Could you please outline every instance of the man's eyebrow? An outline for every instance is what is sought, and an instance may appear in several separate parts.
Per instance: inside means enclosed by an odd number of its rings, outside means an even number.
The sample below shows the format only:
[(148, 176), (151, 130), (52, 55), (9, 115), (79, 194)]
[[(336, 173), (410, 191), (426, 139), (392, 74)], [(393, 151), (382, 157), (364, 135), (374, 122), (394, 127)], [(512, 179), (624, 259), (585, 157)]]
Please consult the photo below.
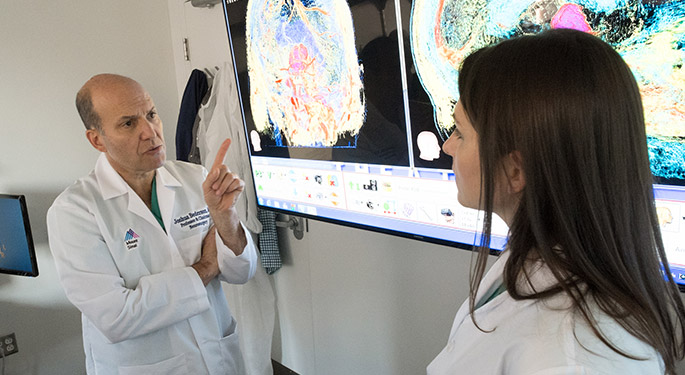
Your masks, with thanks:
[[(119, 117), (118, 121), (121, 122), (131, 120), (141, 116), (138, 115), (123, 115)], [(152, 106), (146, 113), (146, 115), (154, 111), (156, 111), (156, 106)]]
[(118, 120), (120, 122), (131, 120), (136, 118), (140, 116), (137, 115), (122, 115), (124, 116), (120, 116)]

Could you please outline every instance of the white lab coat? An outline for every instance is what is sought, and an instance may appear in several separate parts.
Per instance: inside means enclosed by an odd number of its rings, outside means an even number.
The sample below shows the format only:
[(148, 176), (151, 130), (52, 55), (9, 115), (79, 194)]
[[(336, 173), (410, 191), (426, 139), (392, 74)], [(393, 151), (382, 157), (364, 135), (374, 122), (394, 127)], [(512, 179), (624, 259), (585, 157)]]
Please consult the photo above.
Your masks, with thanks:
[[(198, 111), (197, 145), (200, 151), (201, 160), (206, 167), (210, 166), (223, 141), (227, 138), (231, 138), (232, 142), (224, 162), (232, 172), (237, 173), (245, 182), (245, 188), (236, 204), (236, 210), (240, 219), (252, 233), (257, 234), (263, 230), (257, 215), (256, 197), (250, 165), (247, 143), (243, 123), (232, 62), (226, 62), (215, 74), (209, 99)], [(226, 285), (225, 292), (238, 322), (241, 334), (240, 343), (245, 361), (247, 375), (272, 375), (271, 350), (275, 324), (275, 298), (272, 286), (267, 274), (262, 267), (258, 267), (256, 274), (249, 282), (243, 285)]]
[(196, 144), (200, 152), (202, 165), (211, 166), (215, 156), (221, 145), (226, 138), (230, 138), (232, 142), (225, 158), (224, 162), (231, 171), (241, 177), (246, 184), (243, 192), (237, 201), (235, 208), (241, 220), (249, 230), (256, 234), (262, 232), (262, 226), (257, 215), (256, 195), (253, 180), (245, 131), (243, 124), (240, 104), (232, 62), (225, 62), (215, 74), (212, 85), (210, 97), (198, 110), (198, 122)]
[[(506, 291), (474, 311), (476, 321), (483, 330), (495, 330), (490, 333), (481, 332), (474, 324), (469, 313), (468, 301), (464, 302), (456, 315), (447, 345), (427, 368), (428, 375), (449, 374), (562, 375), (581, 374), (628, 374), (643, 375), (664, 373), (663, 362), (655, 349), (631, 335), (609, 317), (595, 309), (601, 329), (611, 342), (628, 353), (649, 359), (644, 361), (632, 360), (616, 353), (600, 341), (582, 319), (568, 312), (567, 308), (570, 304), (570, 297), (558, 295), (545, 302), (533, 300), (515, 300)], [(484, 278), (477, 296), (477, 301), (490, 294), (502, 281), (503, 270), (509, 254), (505, 251)], [(550, 269), (538, 263), (532, 270), (531, 282), (538, 291), (556, 283)], [(531, 286), (519, 284), (529, 292)]]
[(146, 205), (111, 166), (103, 153), (92, 172), (65, 190), (56, 200), (48, 212), (47, 220), (50, 245), (56, 264), (59, 277), (68, 298), (82, 313), (83, 338), (88, 374), (242, 374), (243, 370), (235, 322), (228, 307), (219, 279), (232, 283), (244, 283), (254, 274), (256, 266), (256, 252), (251, 236), (247, 235), (248, 243), (241, 255), (237, 256), (216, 236), (221, 275), (205, 287), (194, 269), (189, 267), (200, 259), (202, 242), (211, 224), (200, 185), (207, 173), (203, 167), (187, 163), (170, 161), (156, 171), (158, 201), (166, 232), (160, 226)]

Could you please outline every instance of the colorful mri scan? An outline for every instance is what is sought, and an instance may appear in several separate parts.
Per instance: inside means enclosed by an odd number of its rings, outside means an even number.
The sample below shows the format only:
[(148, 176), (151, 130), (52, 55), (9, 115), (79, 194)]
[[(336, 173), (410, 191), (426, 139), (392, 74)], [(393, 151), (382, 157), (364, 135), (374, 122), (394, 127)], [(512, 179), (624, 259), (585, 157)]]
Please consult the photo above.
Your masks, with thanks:
[(453, 127), (452, 112), (458, 97), (457, 76), (461, 61), (473, 51), (503, 39), (535, 33), (552, 28), (572, 28), (597, 35), (616, 49), (631, 68), (639, 84), (644, 105), (652, 172), (657, 178), (684, 180), (685, 176), (685, 71), (683, 64), (685, 57), (685, 0), (669, 1), (658, 0), (641, 2), (614, 0), (583, 0), (570, 2), (553, 0), (414, 0), (411, 15), (411, 48), (418, 75), (433, 104), (435, 125), (444, 140)]
[(303, 147), (332, 147), (343, 137), (356, 136), (365, 120), (365, 103), (361, 78), (362, 69), (358, 61), (351, 12), (345, 0), (249, 0), (246, 16), (246, 46), (251, 110), (257, 131), (270, 136), (280, 146)]

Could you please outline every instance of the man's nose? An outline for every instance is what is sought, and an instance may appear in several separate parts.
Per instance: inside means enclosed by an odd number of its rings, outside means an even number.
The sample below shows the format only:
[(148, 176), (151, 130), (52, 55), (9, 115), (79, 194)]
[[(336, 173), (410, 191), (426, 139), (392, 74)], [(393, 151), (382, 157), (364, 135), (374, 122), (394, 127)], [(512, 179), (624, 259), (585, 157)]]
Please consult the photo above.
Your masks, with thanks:
[(141, 138), (144, 139), (152, 139), (158, 136), (157, 128), (156, 124), (146, 119), (142, 127)]

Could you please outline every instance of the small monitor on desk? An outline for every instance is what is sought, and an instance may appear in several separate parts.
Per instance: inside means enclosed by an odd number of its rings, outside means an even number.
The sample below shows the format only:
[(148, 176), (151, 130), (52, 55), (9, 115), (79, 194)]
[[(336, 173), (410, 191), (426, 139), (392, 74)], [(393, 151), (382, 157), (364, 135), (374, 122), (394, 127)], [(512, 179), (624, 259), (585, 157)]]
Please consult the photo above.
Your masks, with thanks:
[(0, 273), (34, 277), (38, 276), (38, 270), (33, 242), (25, 199), (24, 195), (10, 195), (0, 194)]

